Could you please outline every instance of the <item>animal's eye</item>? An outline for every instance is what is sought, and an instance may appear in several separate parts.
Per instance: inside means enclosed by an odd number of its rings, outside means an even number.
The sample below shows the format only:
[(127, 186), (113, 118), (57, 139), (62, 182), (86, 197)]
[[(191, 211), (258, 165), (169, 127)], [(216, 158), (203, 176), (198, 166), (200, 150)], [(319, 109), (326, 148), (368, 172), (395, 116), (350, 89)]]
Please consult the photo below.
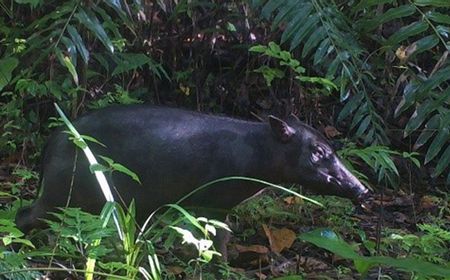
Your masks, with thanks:
[(311, 158), (313, 163), (317, 162), (323, 158), (325, 157), (325, 151), (322, 147), (318, 146), (316, 146), (314, 152), (313, 150)]

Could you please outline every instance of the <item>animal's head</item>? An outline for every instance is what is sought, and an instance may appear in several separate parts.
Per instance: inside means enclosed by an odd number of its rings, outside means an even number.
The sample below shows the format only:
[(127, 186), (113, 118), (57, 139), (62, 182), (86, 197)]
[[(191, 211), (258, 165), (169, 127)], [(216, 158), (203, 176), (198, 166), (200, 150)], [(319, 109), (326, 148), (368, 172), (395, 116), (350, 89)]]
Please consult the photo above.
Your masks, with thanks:
[(293, 180), (318, 193), (346, 197), (359, 202), (365, 199), (369, 192), (367, 188), (347, 169), (338, 157), (329, 143), (318, 131), (301, 122), (297, 118), (291, 117), (287, 122), (273, 116), (269, 116), (269, 123), (276, 138), (287, 146), (288, 169), (287, 173), (292, 174), (296, 174)]

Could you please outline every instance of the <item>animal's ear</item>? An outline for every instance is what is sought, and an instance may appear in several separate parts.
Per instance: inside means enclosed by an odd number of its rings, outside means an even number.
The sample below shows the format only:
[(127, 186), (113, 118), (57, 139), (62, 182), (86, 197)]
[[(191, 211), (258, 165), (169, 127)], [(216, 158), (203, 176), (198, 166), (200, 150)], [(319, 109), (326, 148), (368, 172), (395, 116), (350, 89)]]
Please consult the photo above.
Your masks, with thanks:
[(277, 139), (284, 143), (289, 142), (295, 133), (295, 129), (288, 125), (287, 123), (280, 119), (271, 115), (269, 115), (269, 121), (272, 131)]
[(300, 119), (294, 114), (292, 113), (288, 116), (287, 121), (290, 122), (295, 123), (300, 122)]

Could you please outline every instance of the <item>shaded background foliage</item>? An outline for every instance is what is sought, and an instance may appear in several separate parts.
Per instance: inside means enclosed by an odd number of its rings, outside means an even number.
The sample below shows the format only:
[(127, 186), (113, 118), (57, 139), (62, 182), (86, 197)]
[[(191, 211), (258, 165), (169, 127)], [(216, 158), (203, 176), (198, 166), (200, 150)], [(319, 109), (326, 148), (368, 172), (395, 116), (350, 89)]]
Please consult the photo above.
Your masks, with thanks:
[[(55, 115), (52, 103), (57, 101), (73, 118), (85, 111), (116, 103), (149, 103), (186, 107), (196, 110), (253, 118), (271, 113), (283, 116), (292, 112), (322, 131), (331, 126), (363, 146), (388, 145), (401, 151), (419, 150), (423, 155), (425, 179), (432, 176), (436, 185), (450, 180), (448, 169), (450, 158), (450, 131), (449, 90), (450, 68), (448, 60), (450, 24), (449, 2), (436, 0), (396, 1), (392, 0), (378, 1), (269, 0), (265, 1), (118, 1), (64, 1), (17, 0), (0, 3), (0, 108), (2, 133), (0, 154), (11, 163), (29, 164), (34, 161), (54, 120), (48, 118)], [(302, 74), (280, 63), (278, 58), (248, 51), (254, 45), (266, 45), (272, 41), (289, 51), (305, 70)], [(302, 82), (301, 75), (325, 77), (337, 85), (337, 90), (330, 90), (319, 84)]]

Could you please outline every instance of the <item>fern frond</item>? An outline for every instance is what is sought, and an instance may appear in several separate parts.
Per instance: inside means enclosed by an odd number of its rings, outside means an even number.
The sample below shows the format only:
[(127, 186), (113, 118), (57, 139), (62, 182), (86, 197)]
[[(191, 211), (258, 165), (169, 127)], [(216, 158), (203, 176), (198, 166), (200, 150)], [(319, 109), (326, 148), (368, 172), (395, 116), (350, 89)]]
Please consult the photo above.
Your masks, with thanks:
[(355, 35), (346, 18), (333, 3), (317, 0), (303, 0), (297, 1), (281, 0), (268, 0), (262, 8), (262, 15), (268, 19), (274, 14), (274, 18), (272, 22), (272, 28), (277, 28), (282, 25), (286, 26), (280, 39), (282, 43), (290, 42), (290, 49), (292, 50), (302, 46), (301, 56), (305, 59), (309, 57), (313, 57), (313, 65), (317, 66), (319, 72), (326, 73), (326, 77), (340, 86), (340, 101), (349, 101), (343, 111), (348, 112), (340, 115), (339, 120), (341, 121), (355, 111), (359, 112), (353, 117), (352, 126), (356, 131), (357, 136), (362, 138), (368, 143), (387, 143), (388, 140), (384, 132), (384, 124), (382, 119), (376, 111), (370, 98), (374, 91), (369, 92), (367, 88), (376, 88), (372, 85), (365, 85), (365, 81), (369, 81), (370, 77), (364, 73), (365, 67), (362, 57), (365, 52), (359, 45)]

